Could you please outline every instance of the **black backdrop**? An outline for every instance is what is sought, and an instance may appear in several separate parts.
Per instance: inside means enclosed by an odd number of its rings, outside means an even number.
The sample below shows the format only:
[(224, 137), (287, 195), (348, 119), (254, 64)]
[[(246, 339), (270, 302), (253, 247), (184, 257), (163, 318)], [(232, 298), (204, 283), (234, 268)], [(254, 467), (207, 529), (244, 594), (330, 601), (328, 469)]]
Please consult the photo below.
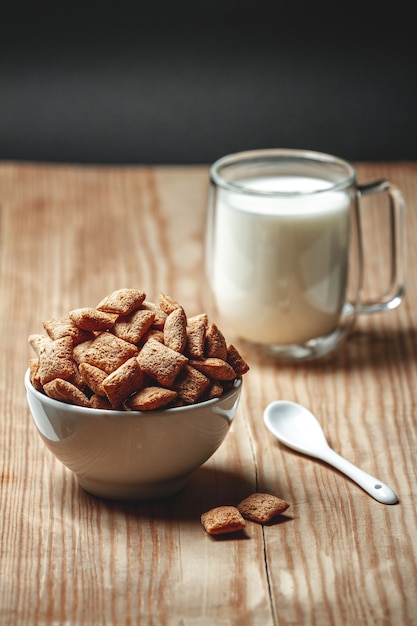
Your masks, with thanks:
[(161, 2), (68, 3), (57, 0), (53, 4), (40, 2), (18, 3), (0, 11), (0, 159), (90, 163), (208, 163), (229, 152), (253, 148), (294, 147), (327, 151), (352, 160), (417, 160), (417, 38), (411, 3), (338, 2), (251, 2), (229, 0)]

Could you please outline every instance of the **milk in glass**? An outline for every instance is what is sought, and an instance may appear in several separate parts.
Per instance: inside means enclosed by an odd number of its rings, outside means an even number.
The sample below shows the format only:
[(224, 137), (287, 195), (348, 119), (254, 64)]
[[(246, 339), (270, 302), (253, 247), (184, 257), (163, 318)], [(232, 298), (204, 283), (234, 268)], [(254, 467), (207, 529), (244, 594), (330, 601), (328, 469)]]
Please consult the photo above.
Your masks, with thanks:
[(300, 344), (316, 337), (321, 337), (335, 330), (345, 299), (348, 269), (349, 208), (351, 200), (347, 191), (330, 190), (332, 184), (324, 180), (301, 177), (268, 177), (241, 180), (235, 183), (253, 191), (279, 192), (279, 195), (257, 195), (218, 188), (212, 231), (211, 255), (209, 272), (212, 290), (219, 315), (240, 337), (263, 344), (275, 345)]

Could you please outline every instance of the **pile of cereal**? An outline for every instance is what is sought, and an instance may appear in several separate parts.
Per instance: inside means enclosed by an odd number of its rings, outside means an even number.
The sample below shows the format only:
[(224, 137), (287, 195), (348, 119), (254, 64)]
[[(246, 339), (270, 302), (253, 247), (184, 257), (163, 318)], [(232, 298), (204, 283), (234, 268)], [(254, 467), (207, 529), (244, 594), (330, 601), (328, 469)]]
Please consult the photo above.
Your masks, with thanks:
[(247, 372), (249, 367), (233, 345), (227, 345), (223, 334), (214, 323), (210, 323), (206, 313), (187, 318), (183, 307), (166, 294), (160, 293), (158, 305), (147, 300), (145, 292), (135, 289), (120, 289), (108, 295), (94, 308), (81, 308), (70, 311), (68, 317), (51, 319), (42, 323), (47, 334), (31, 334), (28, 341), (38, 356), (29, 361), (31, 383), (37, 390), (56, 400), (91, 408), (141, 411), (187, 405), (219, 397), (233, 385), (233, 381)]

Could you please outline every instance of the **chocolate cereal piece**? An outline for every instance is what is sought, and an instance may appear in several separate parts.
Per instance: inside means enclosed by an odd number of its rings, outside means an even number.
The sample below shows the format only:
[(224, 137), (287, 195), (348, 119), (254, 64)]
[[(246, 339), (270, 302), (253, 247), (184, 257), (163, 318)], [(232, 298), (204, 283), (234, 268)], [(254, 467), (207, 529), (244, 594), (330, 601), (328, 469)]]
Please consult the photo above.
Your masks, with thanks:
[(167, 314), (156, 304), (148, 300), (144, 300), (141, 305), (141, 309), (143, 309), (146, 311), (151, 311), (155, 316), (154, 320), (152, 324), (152, 328), (156, 328), (161, 331), (164, 327)]
[(113, 328), (113, 332), (117, 337), (134, 344), (139, 343), (142, 338), (152, 325), (155, 318), (155, 313), (148, 310), (139, 309), (126, 316), (120, 316), (115, 324)]
[(145, 310), (148, 310), (154, 313), (154, 320), (152, 326), (156, 329), (163, 330), (164, 326), (167, 315), (159, 306), (152, 302), (146, 300), (142, 303), (141, 308)]
[(150, 328), (143, 336), (138, 344), (137, 343), (138, 347), (142, 347), (148, 340), (153, 339), (158, 342), (163, 344), (164, 342), (164, 335), (163, 330), (161, 330), (154, 328)]
[(93, 333), (82, 329), (75, 325), (73, 321), (68, 317), (66, 318), (54, 318), (47, 320), (42, 323), (44, 328), (48, 335), (53, 340), (58, 339), (64, 336), (69, 336), (72, 338), (74, 346), (78, 344), (94, 337)]
[(179, 303), (174, 300), (169, 296), (163, 292), (160, 292), (159, 297), (159, 305), (162, 310), (168, 315), (178, 308), (182, 308)]
[(226, 381), (236, 379), (236, 374), (231, 365), (221, 359), (209, 357), (202, 360), (190, 360), (190, 365), (191, 365), (210, 378), (221, 381)]
[(122, 407), (124, 401), (134, 392), (143, 387), (144, 379), (144, 375), (140, 367), (136, 357), (132, 357), (125, 362), (116, 370), (107, 376), (102, 382), (102, 386), (112, 406), (116, 409)]
[(249, 366), (246, 362), (242, 357), (234, 345), (230, 344), (227, 349), (227, 361), (232, 367), (236, 373), (239, 378), (249, 371)]
[(143, 291), (124, 288), (125, 289), (120, 289), (113, 292), (101, 300), (95, 309), (109, 313), (116, 313), (120, 315), (126, 315), (139, 308), (145, 299), (146, 295)]
[(190, 317), (188, 317), (188, 324), (192, 324), (195, 322), (202, 322), (207, 329), (208, 325), (208, 315), (205, 313), (201, 313)]
[(36, 390), (43, 393), (43, 388), (39, 376), (39, 359), (29, 359), (29, 376), (31, 383)]
[(50, 337), (42, 334), (31, 334), (28, 338), (29, 343), (37, 355), (39, 356), (43, 349), (48, 344), (52, 341)]
[(86, 385), (81, 376), (77, 365), (74, 360), (74, 374), (68, 380), (82, 391), (85, 391)]
[(238, 504), (237, 507), (244, 518), (263, 524), (269, 522), (272, 518), (285, 512), (290, 505), (284, 500), (268, 493), (253, 493)]
[(76, 326), (81, 329), (87, 331), (103, 331), (111, 329), (113, 327), (118, 316), (115, 314), (111, 314), (89, 307), (75, 309), (69, 312), (69, 317)]
[(130, 358), (137, 355), (139, 351), (136, 346), (117, 337), (109, 332), (103, 332), (92, 341), (82, 355), (82, 360), (103, 370), (108, 374), (116, 370), (119, 366)]
[(155, 386), (148, 386), (136, 392), (131, 396), (128, 399), (125, 404), (127, 409), (133, 411), (148, 411), (166, 407), (177, 398), (178, 393), (173, 390)]
[(186, 331), (187, 335), (186, 352), (192, 359), (204, 359), (204, 354), (206, 325), (202, 319), (196, 318), (188, 320)]
[(223, 361), (227, 361), (227, 347), (225, 338), (223, 334), (219, 329), (215, 323), (211, 323), (207, 329), (205, 340), (205, 348), (204, 352), (206, 357), (210, 357), (222, 359)]
[(43, 386), (54, 379), (59, 378), (66, 380), (72, 379), (76, 374), (75, 364), (73, 358), (73, 345), (71, 337), (66, 336), (56, 340), (50, 340), (44, 344), (39, 353), (39, 377), (40, 381)]
[(179, 397), (186, 403), (191, 404), (197, 402), (204, 393), (210, 384), (210, 380), (203, 374), (194, 368), (186, 364), (175, 381), (174, 388), (178, 393)]
[(247, 524), (237, 508), (233, 506), (223, 505), (211, 509), (201, 515), (201, 522), (206, 532), (212, 535), (217, 535), (237, 532), (243, 530)]
[(150, 339), (142, 348), (138, 356), (138, 361), (142, 370), (152, 378), (165, 387), (171, 387), (179, 373), (188, 361), (187, 357), (177, 352), (153, 339)]
[(214, 398), (221, 397), (223, 394), (224, 390), (222, 385), (217, 381), (211, 381), (211, 383), (205, 395), (205, 399), (209, 400)]
[(182, 353), (185, 347), (187, 339), (187, 330), (186, 332), (187, 321), (185, 313), (183, 309), (180, 307), (175, 309), (167, 316), (164, 328), (164, 342), (166, 346), (177, 352)]
[(67, 403), (88, 408), (92, 408), (90, 402), (86, 395), (70, 382), (56, 377), (55, 379), (45, 384), (43, 387), (46, 394), (53, 399)]
[(106, 394), (102, 386), (103, 382), (107, 376), (107, 373), (103, 370), (95, 366), (85, 362), (81, 362), (78, 368), (80, 375), (85, 384), (90, 388), (93, 393), (103, 396)]
[(85, 356), (88, 352), (90, 348), (93, 344), (95, 336), (94, 338), (81, 343), (74, 346), (73, 353), (73, 357), (76, 364), (80, 364), (85, 361)]
[(99, 394), (93, 394), (90, 398), (90, 404), (91, 408), (102, 410), (113, 410), (113, 408), (110, 402), (107, 397), (108, 396), (97, 395)]

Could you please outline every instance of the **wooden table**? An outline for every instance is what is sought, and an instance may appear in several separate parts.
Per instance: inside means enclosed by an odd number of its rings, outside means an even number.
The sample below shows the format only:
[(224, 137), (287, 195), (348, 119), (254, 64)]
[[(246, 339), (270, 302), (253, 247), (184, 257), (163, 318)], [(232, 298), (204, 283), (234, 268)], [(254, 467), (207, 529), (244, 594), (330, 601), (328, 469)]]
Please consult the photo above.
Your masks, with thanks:
[[(408, 207), (408, 294), (400, 309), (360, 320), (353, 336), (333, 360), (313, 365), (284, 366), (256, 354), (244, 353), (250, 363), (240, 407), (230, 433), (217, 453), (192, 476), (180, 495), (163, 501), (125, 504), (101, 501), (81, 491), (74, 477), (46, 450), (32, 423), (23, 389), (23, 377), (31, 351), (26, 336), (41, 331), (41, 320), (67, 313), (73, 307), (94, 305), (107, 293), (123, 286), (142, 287), (152, 299), (163, 289), (182, 303), (190, 315), (202, 311), (202, 238), (208, 178), (208, 167), (83, 167), (3, 163), (0, 167), (1, 240), (0, 515), (1, 533), (0, 626), (135, 625), (147, 626), (284, 625), (417, 625), (417, 272), (417, 163), (357, 164), (360, 182), (387, 177), (402, 187)], [(333, 447), (341, 454), (390, 485), (399, 495), (399, 505), (381, 505), (335, 469), (282, 447), (265, 428), (261, 415), (268, 402), (282, 398), (302, 402), (318, 415)], [(217, 504), (234, 504), (254, 490), (273, 492), (292, 503), (285, 516), (270, 525), (249, 524), (244, 538), (213, 539), (201, 528), (200, 513)], [(383, 265), (370, 261), (371, 283), (378, 279)], [(372, 229), (378, 248), (380, 223), (377, 219)]]

